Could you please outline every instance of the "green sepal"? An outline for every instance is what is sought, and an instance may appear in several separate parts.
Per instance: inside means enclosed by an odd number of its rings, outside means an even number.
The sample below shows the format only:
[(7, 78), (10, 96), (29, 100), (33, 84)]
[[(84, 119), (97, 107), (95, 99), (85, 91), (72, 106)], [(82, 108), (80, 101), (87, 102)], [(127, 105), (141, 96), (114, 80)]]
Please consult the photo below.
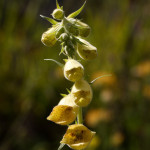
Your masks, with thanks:
[(83, 45), (87, 45), (85, 43), (81, 42), (82, 41), (78, 38), (74, 37), (75, 41), (80, 44)]
[(62, 59), (66, 62), (69, 60), (67, 59)]
[(58, 22), (51, 18), (41, 15), (39, 16), (42, 17), (44, 19), (45, 19), (51, 23), (51, 24), (56, 25)]
[(64, 67), (65, 66), (61, 63), (53, 59), (43, 59), (47, 61), (52, 61), (59, 65), (60, 67)]
[(60, 9), (63, 10), (63, 6), (62, 5)]
[(66, 145), (63, 143), (61, 143), (58, 149), (59, 150), (60, 150)]
[(71, 93), (71, 92), (67, 87), (66, 89), (69, 94)]
[(78, 124), (77, 120), (75, 120), (75, 124)]
[(56, 5), (57, 9), (61, 9), (60, 4), (59, 6), (58, 0), (56, 0)]
[(67, 18), (74, 18), (78, 15), (80, 14), (80, 13), (83, 9), (86, 3), (86, 1), (85, 1), (81, 8), (74, 12), (70, 14)]
[(66, 97), (68, 95), (66, 94), (61, 94), (63, 93), (59, 94), (63, 97)]
[(60, 55), (64, 52), (64, 48), (63, 45), (59, 54)]

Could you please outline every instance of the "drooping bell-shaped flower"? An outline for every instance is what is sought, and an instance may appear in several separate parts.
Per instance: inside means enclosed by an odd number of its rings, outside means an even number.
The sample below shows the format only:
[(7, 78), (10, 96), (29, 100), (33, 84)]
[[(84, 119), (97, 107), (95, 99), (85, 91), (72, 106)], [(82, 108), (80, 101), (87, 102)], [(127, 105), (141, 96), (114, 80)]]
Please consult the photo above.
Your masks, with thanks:
[(65, 78), (73, 82), (80, 80), (83, 76), (84, 74), (84, 69), (82, 65), (77, 61), (73, 59), (68, 59), (64, 67), (64, 74)]
[(97, 48), (96, 47), (92, 45), (88, 42), (85, 40), (80, 38), (79, 40), (84, 44), (78, 43), (77, 48), (77, 52), (80, 57), (85, 60), (89, 60), (93, 59), (97, 57)]
[(55, 106), (50, 114), (47, 118), (47, 120), (49, 120), (61, 125), (67, 125), (73, 122), (74, 121), (75, 121), (78, 111), (79, 108), (78, 107), (74, 102), (72, 98), (72, 95), (70, 94), (61, 99), (57, 106)]
[(54, 46), (57, 40), (56, 39), (56, 34), (58, 26), (57, 25), (50, 28), (45, 32), (42, 34), (41, 40), (44, 45), (52, 47), (53, 46)]
[(93, 95), (92, 90), (88, 82), (83, 79), (80, 80), (76, 82), (75, 83), (72, 88), (71, 93), (72, 94), (74, 98), (73, 98), (75, 103), (77, 103), (75, 104), (81, 107), (85, 107), (86, 106), (91, 102), (92, 98)]
[(73, 124), (75, 125), (70, 125), (67, 130), (64, 136), (63, 137), (62, 141), (60, 143), (66, 144), (71, 148), (77, 150), (85, 149), (90, 143), (92, 139), (95, 134), (96, 133), (89, 130), (89, 129), (82, 124)]

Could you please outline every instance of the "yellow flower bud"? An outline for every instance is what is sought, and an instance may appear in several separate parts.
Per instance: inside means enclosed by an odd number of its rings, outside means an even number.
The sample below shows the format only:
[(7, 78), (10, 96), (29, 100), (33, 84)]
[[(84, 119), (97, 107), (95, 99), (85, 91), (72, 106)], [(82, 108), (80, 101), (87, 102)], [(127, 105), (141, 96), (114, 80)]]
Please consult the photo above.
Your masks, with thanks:
[(91, 28), (86, 24), (77, 19), (71, 18), (69, 18), (69, 22), (70, 21), (76, 25), (77, 25), (77, 26), (79, 30), (79, 36), (84, 37), (86, 37), (90, 34)]
[(73, 59), (68, 59), (68, 60), (65, 65), (64, 68), (64, 74), (65, 78), (73, 82), (77, 81), (82, 78), (84, 73), (84, 69), (82, 65), (77, 61)]
[(42, 34), (42, 36), (41, 40), (44, 45), (49, 46), (51, 47), (55, 45), (56, 41), (57, 41), (55, 36), (56, 32), (57, 26), (55, 26), (50, 28), (48, 30)]
[(53, 18), (60, 20), (63, 19), (64, 15), (64, 11), (60, 9), (55, 9), (52, 14)]
[(77, 19), (77, 24), (79, 28), (79, 35), (82, 37), (86, 37), (90, 34), (91, 28), (86, 24), (78, 20)]
[(89, 60), (94, 59), (97, 55), (97, 48), (90, 44), (90, 43), (83, 39), (78, 39), (83, 43), (85, 44), (82, 44), (78, 43), (77, 47), (77, 51), (79, 55), (82, 59)]
[(89, 129), (82, 124), (73, 124), (75, 125), (70, 125), (67, 130), (64, 136), (63, 137), (62, 141), (59, 143), (62, 143), (66, 144), (71, 148), (77, 150), (85, 149), (90, 143), (92, 139), (95, 134), (96, 133), (89, 130)]
[(75, 83), (72, 88), (71, 93), (72, 94), (74, 98), (73, 98), (75, 103), (77, 103), (75, 104), (81, 107), (85, 107), (91, 102), (92, 98), (93, 95), (92, 90), (88, 82), (82, 79), (76, 82)]
[(61, 125), (67, 125), (73, 122), (76, 118), (78, 111), (78, 107), (74, 102), (71, 95), (70, 94), (68, 95), (61, 99), (61, 100), (57, 106), (55, 106), (50, 114), (47, 118), (47, 120), (49, 120)]
[(66, 29), (66, 30), (76, 36), (80, 35), (79, 34), (79, 30), (77, 26), (72, 22), (70, 21), (66, 18), (65, 17), (63, 21)]

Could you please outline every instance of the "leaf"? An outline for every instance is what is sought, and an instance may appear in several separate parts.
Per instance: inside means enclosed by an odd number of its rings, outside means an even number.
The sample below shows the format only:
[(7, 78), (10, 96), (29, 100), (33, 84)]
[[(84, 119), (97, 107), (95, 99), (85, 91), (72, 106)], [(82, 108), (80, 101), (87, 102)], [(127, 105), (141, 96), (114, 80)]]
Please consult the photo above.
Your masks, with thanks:
[(61, 63), (53, 59), (43, 59), (47, 61), (52, 61), (59, 65), (61, 67), (65, 66)]
[(81, 8), (74, 12), (70, 14), (67, 18), (74, 18), (78, 15), (80, 14), (80, 13), (83, 9), (86, 3), (86, 1), (85, 1)]
[(112, 76), (111, 73), (110, 75), (106, 75), (100, 76), (96, 78), (92, 81), (89, 83), (92, 84), (98, 79), (99, 79), (103, 77), (107, 77)]
[(61, 143), (58, 149), (59, 150), (60, 150), (66, 145), (63, 143)]
[(51, 18), (41, 15), (39, 16), (42, 17), (44, 19), (45, 19), (51, 23), (51, 24), (56, 25), (58, 22)]
[(59, 5), (58, 0), (56, 0), (56, 5), (57, 9), (61, 9), (61, 7)]

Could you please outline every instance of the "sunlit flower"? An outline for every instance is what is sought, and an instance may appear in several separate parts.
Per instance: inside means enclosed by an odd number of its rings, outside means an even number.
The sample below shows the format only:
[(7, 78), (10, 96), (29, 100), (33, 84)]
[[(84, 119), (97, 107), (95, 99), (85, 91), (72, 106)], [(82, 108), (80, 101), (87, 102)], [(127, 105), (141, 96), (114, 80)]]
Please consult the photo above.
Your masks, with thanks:
[(76, 118), (78, 111), (78, 107), (74, 102), (71, 95), (70, 94), (68, 95), (61, 99), (61, 100), (57, 106), (55, 106), (50, 114), (47, 118), (47, 120), (49, 120), (61, 125), (67, 125), (73, 122)]
[(73, 82), (74, 82), (82, 78), (84, 73), (84, 69), (82, 65), (77, 61), (72, 59), (68, 59), (64, 67), (64, 74), (65, 78)]
[(83, 43), (85, 44), (80, 44), (78, 43), (77, 47), (77, 51), (79, 55), (82, 59), (89, 60), (93, 59), (97, 57), (97, 48), (96, 47), (92, 45), (88, 42), (85, 40), (80, 38), (79, 40)]
[(71, 93), (72, 94), (74, 98), (73, 98), (75, 102), (78, 106), (84, 107), (86, 106), (91, 102), (92, 98), (93, 95), (92, 90), (88, 82), (83, 79), (80, 80), (76, 82), (75, 83), (72, 88)]
[(81, 149), (85, 149), (90, 143), (92, 139), (95, 134), (96, 133), (89, 130), (89, 129), (82, 124), (73, 124), (75, 125), (70, 125), (67, 130), (64, 136), (63, 137), (62, 141), (59, 143), (63, 143), (66, 144), (73, 149), (77, 150)]
[(42, 36), (41, 40), (44, 45), (49, 46), (51, 47), (55, 45), (56, 41), (57, 41), (55, 35), (56, 37), (57, 27), (58, 26), (54, 26), (54, 27), (49, 28), (47, 31), (42, 34)]

